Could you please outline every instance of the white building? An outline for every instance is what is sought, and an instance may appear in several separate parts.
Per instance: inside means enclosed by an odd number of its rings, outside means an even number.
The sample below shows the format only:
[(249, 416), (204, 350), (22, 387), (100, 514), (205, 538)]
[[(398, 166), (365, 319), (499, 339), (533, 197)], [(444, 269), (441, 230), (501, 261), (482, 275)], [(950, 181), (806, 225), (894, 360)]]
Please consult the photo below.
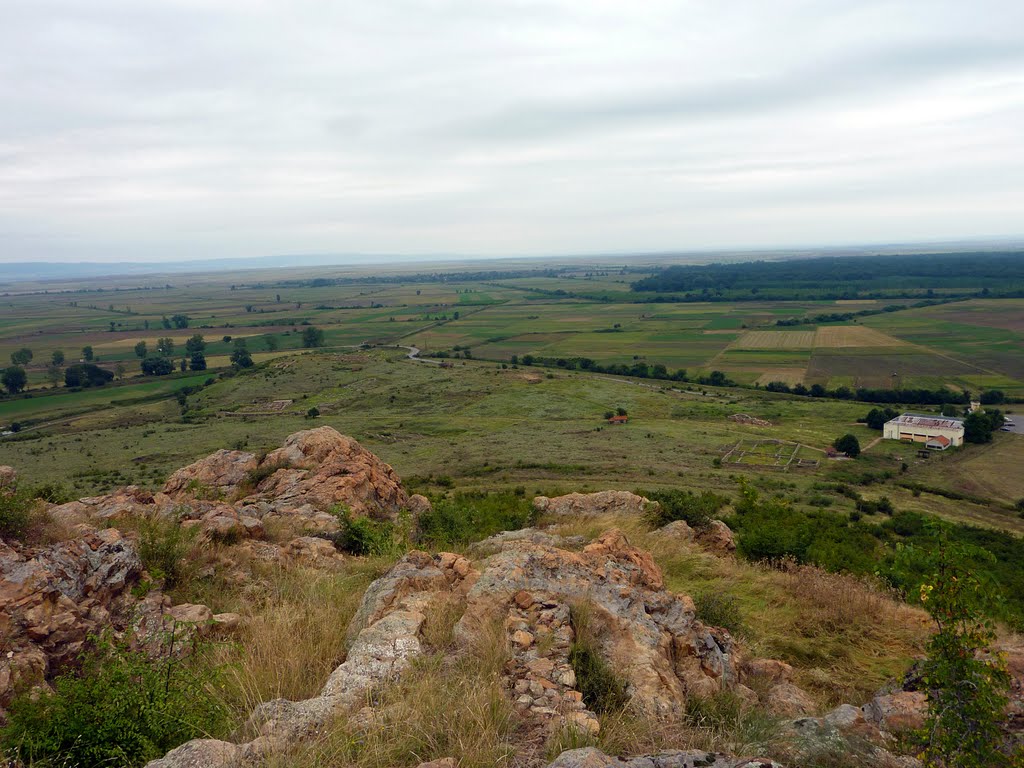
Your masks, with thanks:
[(928, 448), (936, 450), (944, 450), (950, 446), (957, 447), (962, 445), (964, 440), (964, 428), (962, 420), (950, 417), (905, 413), (883, 425), (883, 438), (923, 443)]

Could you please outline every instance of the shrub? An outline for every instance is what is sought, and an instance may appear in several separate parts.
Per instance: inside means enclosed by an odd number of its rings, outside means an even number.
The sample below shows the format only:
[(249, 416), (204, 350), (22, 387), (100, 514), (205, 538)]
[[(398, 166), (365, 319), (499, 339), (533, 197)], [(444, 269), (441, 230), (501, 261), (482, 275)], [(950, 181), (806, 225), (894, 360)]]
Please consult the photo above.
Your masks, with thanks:
[(33, 500), (30, 494), (24, 491), (16, 491), (12, 492), (0, 492), (0, 539), (19, 540), (24, 538), (28, 532), (32, 516)]
[(706, 592), (698, 594), (694, 597), (697, 618), (704, 623), (713, 626), (722, 627), (734, 634), (742, 634), (744, 627), (738, 602), (734, 597), (720, 592)]
[(533, 525), (535, 514), (529, 500), (513, 491), (502, 491), (493, 493), (475, 492), (456, 493), (450, 497), (432, 499), (432, 510), (420, 515), (419, 524), (421, 538), (438, 548), (466, 545), (505, 530), (515, 530)]
[(390, 521), (384, 520), (376, 520), (366, 517), (353, 517), (349, 509), (342, 506), (333, 511), (342, 528), (338, 532), (327, 536), (340, 551), (359, 556), (384, 556), (400, 554), (404, 549), (400, 528)]
[(63, 674), (54, 680), (52, 693), (23, 692), (10, 704), (8, 724), (0, 732), (0, 739), (7, 754), (27, 764), (92, 767), (99, 766), (140, 766), (194, 737), (223, 734), (228, 724), (228, 711), (214, 695), (216, 674), (197, 660), (186, 661), (168, 658), (152, 660), (143, 652), (131, 650), (126, 643), (116, 645), (104, 639), (82, 656), (79, 672)]
[(675, 490), (638, 492), (638, 494), (658, 503), (659, 509), (649, 514), (649, 522), (656, 528), (681, 519), (696, 528), (706, 527), (711, 521), (713, 515), (729, 503), (727, 497), (707, 491), (696, 494), (690, 491)]
[(990, 561), (995, 560), (988, 553), (954, 542), (945, 529), (939, 529), (934, 550), (922, 552), (909, 547), (901, 554), (914, 570), (923, 573), (917, 592), (920, 602), (933, 620), (936, 632), (928, 643), (923, 675), (928, 693), (928, 712), (923, 738), (926, 764), (958, 768), (982, 768), (1003, 763), (1007, 756), (1000, 754), (1000, 724), (1008, 699), (1010, 677), (1003, 657), (989, 653), (996, 636), (995, 626), (989, 617), (989, 596), (992, 590), (970, 561), (981, 556)]
[(188, 556), (194, 541), (196, 529), (181, 527), (177, 519), (165, 519), (152, 517), (142, 519), (139, 524), (139, 554), (144, 566), (152, 577), (163, 581), (164, 589), (171, 590), (188, 582), (192, 576), (192, 568)]
[(569, 660), (576, 676), (577, 688), (582, 694), (584, 703), (593, 711), (599, 714), (620, 711), (628, 701), (625, 686), (616, 676), (601, 654), (592, 628), (590, 608), (586, 605), (576, 605), (571, 608), (570, 620), (575, 633), (575, 638), (569, 652)]

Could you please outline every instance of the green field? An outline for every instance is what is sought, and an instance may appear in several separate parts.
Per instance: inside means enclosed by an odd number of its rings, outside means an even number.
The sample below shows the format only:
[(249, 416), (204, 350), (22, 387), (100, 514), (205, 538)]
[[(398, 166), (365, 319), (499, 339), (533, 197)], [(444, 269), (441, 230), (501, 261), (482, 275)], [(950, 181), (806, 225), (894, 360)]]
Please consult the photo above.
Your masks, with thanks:
[[(829, 301), (635, 303), (617, 269), (587, 277), (587, 270), (567, 270), (559, 277), (492, 279), (371, 277), (364, 272), (261, 272), (24, 285), (0, 297), (0, 356), (26, 346), (33, 351), (28, 396), (0, 399), (0, 426), (18, 422), (23, 432), (0, 441), (0, 464), (14, 464), (34, 482), (58, 480), (85, 494), (130, 481), (155, 487), (181, 464), (222, 447), (271, 448), (290, 432), (312, 425), (305, 412), (315, 404), (324, 422), (356, 437), (414, 479), (452, 477), (461, 487), (535, 485), (546, 490), (657, 485), (735, 489), (737, 471), (767, 486), (793, 484), (802, 491), (852, 470), (826, 461), (810, 466), (837, 435), (850, 430), (866, 445), (878, 434), (854, 423), (870, 405), (772, 394), (756, 388), (772, 381), (852, 387), (922, 387), (955, 391), (1000, 388), (1009, 396), (1024, 396), (1024, 299), (977, 299), (866, 316), (846, 322), (779, 327), (777, 321), (873, 306)], [(1023, 524), (1009, 509), (1024, 493), (1024, 480), (1014, 468), (1024, 437), (1000, 434), (983, 459), (975, 448), (911, 464), (908, 476), (976, 500), (912, 494), (901, 483), (902, 446), (880, 443), (856, 463), (857, 471), (886, 475), (887, 493), (910, 509), (933, 508), (940, 514), (1019, 530)], [(527, 354), (553, 361), (589, 358), (600, 364), (660, 364), (695, 378), (719, 369), (742, 387), (728, 389), (521, 365)], [(179, 349), (194, 332), (204, 335), (209, 371), (158, 378), (141, 377), (134, 344), (169, 335)], [(90, 344), (101, 367), (125, 366), (124, 379), (102, 388), (71, 392), (47, 382), (46, 363), (57, 348), (72, 362)], [(747, 438), (795, 443), (805, 466), (780, 472), (752, 452), (738, 464), (715, 466), (728, 448)], [(258, 365), (252, 373), (220, 380), (236, 340), (244, 338)], [(396, 344), (449, 355), (453, 368), (409, 361)], [(302, 355), (302, 332), (311, 324), (323, 330), (326, 347)], [(620, 429), (605, 426), (600, 414), (619, 405), (630, 410), (631, 422)], [(773, 421), (770, 433), (727, 420), (737, 412)], [(293, 401), (280, 415), (244, 415), (273, 398)], [(581, 284), (615, 295), (609, 302), (553, 294), (582, 294)], [(212, 380), (217, 382), (189, 397), (183, 413), (175, 391)], [(187, 314), (189, 328), (166, 330), (161, 318)], [(351, 284), (313, 284), (322, 277), (360, 280)], [(390, 346), (388, 350), (358, 351), (363, 344)]]

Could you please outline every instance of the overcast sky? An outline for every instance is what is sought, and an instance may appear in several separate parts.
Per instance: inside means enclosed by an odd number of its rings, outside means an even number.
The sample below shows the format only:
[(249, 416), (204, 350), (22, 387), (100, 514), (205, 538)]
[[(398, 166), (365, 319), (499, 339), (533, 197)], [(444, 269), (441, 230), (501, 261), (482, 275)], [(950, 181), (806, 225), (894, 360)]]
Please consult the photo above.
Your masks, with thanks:
[(1024, 2), (1017, 0), (877, 2), (870, 0), (331, 0), (0, 0), (0, 261), (183, 259), (301, 253), (366, 253), (514, 255), (892, 242), (1024, 235)]

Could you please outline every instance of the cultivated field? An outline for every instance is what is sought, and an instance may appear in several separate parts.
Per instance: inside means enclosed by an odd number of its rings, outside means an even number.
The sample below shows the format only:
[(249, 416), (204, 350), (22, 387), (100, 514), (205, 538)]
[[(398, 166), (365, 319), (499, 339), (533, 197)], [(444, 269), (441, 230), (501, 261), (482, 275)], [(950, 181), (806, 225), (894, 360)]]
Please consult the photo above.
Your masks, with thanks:
[[(665, 486), (735, 488), (735, 472), (747, 473), (766, 488), (788, 488), (799, 495), (815, 483), (850, 470), (829, 462), (794, 472), (768, 471), (754, 456), (726, 470), (713, 463), (744, 438), (801, 444), (797, 458), (812, 460), (840, 433), (851, 430), (866, 446), (877, 434), (854, 424), (870, 405), (768, 394), (753, 388), (778, 380), (791, 385), (948, 388), (953, 391), (995, 388), (1024, 397), (1024, 300), (980, 300), (867, 315), (853, 321), (779, 326), (776, 322), (836, 312), (836, 301), (633, 303), (622, 274), (451, 281), (371, 279), (364, 273), (297, 274), (268, 271), (234, 275), (156, 277), (27, 286), (0, 298), (0, 355), (29, 347), (29, 396), (0, 399), (0, 427), (18, 422), (22, 433), (0, 440), (0, 462), (16, 465), (34, 482), (61, 481), (83, 494), (129, 481), (157, 487), (170, 470), (223, 446), (273, 447), (287, 434), (315, 423), (329, 423), (361, 440), (407, 475), (426, 484), (450, 475), (460, 487), (532, 486), (536, 489)], [(1013, 529), (1024, 524), (1007, 510), (1024, 492), (1015, 481), (1020, 436), (1000, 434), (995, 448), (952, 453), (909, 467), (910, 478), (991, 501), (979, 503), (920, 498), (895, 485), (888, 492), (911, 508), (932, 503), (938, 513)], [(554, 362), (583, 358), (602, 364), (660, 364), (694, 378), (718, 369), (747, 388), (719, 388), (560, 370)], [(187, 337), (202, 333), (210, 370), (155, 378), (141, 377), (135, 343), (171, 337), (177, 365)], [(53, 350), (63, 351), (68, 362), (76, 361), (89, 345), (99, 366), (124, 369), (121, 379), (106, 387), (75, 392), (53, 386), (46, 373)], [(883, 442), (855, 463), (856, 471), (898, 472), (904, 457)], [(259, 369), (234, 378), (219, 378), (239, 337), (245, 339)], [(393, 344), (449, 355), (450, 368), (409, 361)], [(311, 325), (324, 331), (325, 348), (304, 352), (301, 334)], [(624, 428), (608, 428), (600, 415), (622, 405), (632, 418)], [(741, 426), (727, 419), (738, 412), (773, 421), (771, 428)], [(578, 297), (583, 284), (609, 291), (610, 302)], [(166, 329), (162, 318), (187, 314), (190, 327)], [(552, 367), (523, 366), (527, 355), (550, 360)], [(176, 393), (183, 387), (204, 387), (185, 397), (184, 412)], [(335, 277), (365, 280), (350, 284), (313, 283)], [(273, 400), (294, 401), (279, 412), (263, 407)], [(314, 423), (304, 417), (313, 405), (323, 415)], [(359, 351), (363, 344), (393, 346), (390, 350)]]

